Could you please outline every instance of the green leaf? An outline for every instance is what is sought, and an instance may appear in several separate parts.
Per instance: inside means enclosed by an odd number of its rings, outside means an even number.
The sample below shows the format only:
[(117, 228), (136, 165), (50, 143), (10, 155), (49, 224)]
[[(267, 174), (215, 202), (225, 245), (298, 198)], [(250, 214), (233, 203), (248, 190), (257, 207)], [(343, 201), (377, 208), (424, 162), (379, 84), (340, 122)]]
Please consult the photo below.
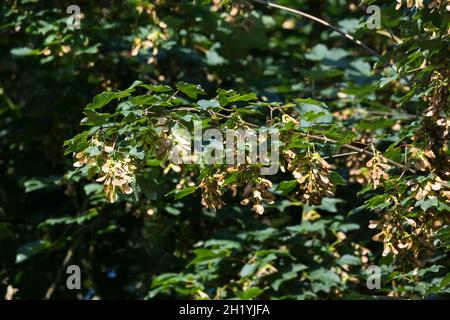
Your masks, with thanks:
[(345, 265), (360, 265), (361, 262), (359, 258), (355, 256), (347, 254), (346, 254), (342, 256), (337, 260), (337, 263), (342, 266)]
[(98, 146), (94, 146), (96, 145), (88, 147), (84, 151), (85, 153), (90, 156), (96, 156), (102, 153), (102, 149)]
[(158, 182), (153, 178), (148, 178), (142, 175), (138, 175), (136, 178), (136, 182), (139, 187), (140, 191), (144, 194), (147, 199), (152, 200), (156, 200), (157, 198), (157, 192)]
[(106, 105), (115, 99), (120, 99), (128, 96), (134, 91), (136, 86), (132, 85), (130, 88), (124, 91), (119, 91), (115, 92), (111, 91), (106, 91), (101, 93), (94, 97), (93, 102), (87, 105), (85, 109), (92, 110), (98, 109)]
[(215, 99), (209, 100), (204, 100), (202, 99), (197, 102), (198, 107), (203, 110), (212, 109), (218, 109), (220, 108), (220, 104), (218, 100), (213, 100)]
[(204, 243), (204, 247), (208, 248), (211, 247), (216, 247), (221, 249), (225, 248), (230, 249), (235, 249), (239, 250), (242, 249), (242, 245), (238, 242), (237, 241), (227, 240), (212, 239), (210, 240), (209, 240)]
[(107, 113), (99, 113), (95, 111), (90, 109), (86, 109), (83, 113), (88, 117), (84, 119), (83, 119), (81, 123), (82, 125), (93, 126), (98, 126), (103, 125), (108, 122), (111, 116), (111, 114)]
[(407, 272), (407, 276), (412, 277), (417, 276), (422, 277), (426, 274), (430, 272), (434, 273), (439, 272), (439, 270), (443, 268), (443, 266), (439, 265), (432, 265), (432, 266), (425, 268), (420, 268), (416, 271), (414, 270), (408, 273)]
[(202, 248), (193, 250), (194, 253), (196, 257), (187, 265), (189, 266), (197, 264), (203, 264), (206, 262), (211, 263), (219, 261), (219, 260), (230, 255), (231, 251), (227, 250), (218, 250), (220, 251)]
[(28, 243), (18, 249), (15, 262), (17, 264), (22, 262), (28, 259), (34, 255), (50, 247), (51, 245), (52, 244), (48, 241), (41, 240), (37, 240)]
[(97, 44), (83, 48), (79, 49), (75, 51), (75, 56), (83, 55), (84, 54), (93, 55), (98, 53), (98, 49), (101, 45), (102, 44), (98, 43)]
[(173, 90), (170, 86), (164, 85), (152, 85), (142, 84), (141, 86), (151, 91), (156, 92), (168, 92)]
[(223, 184), (224, 186), (232, 184), (235, 182), (236, 182), (237, 178), (238, 178), (239, 174), (238, 172), (234, 172), (232, 173), (225, 179)]
[(103, 184), (97, 183), (90, 183), (86, 185), (85, 185), (83, 189), (84, 189), (85, 194), (88, 196), (92, 194), (98, 194), (102, 192), (104, 187), (103, 188)]
[(326, 104), (322, 102), (309, 98), (305, 99), (299, 98), (295, 98), (294, 101), (299, 104), (303, 104), (319, 106), (319, 107), (328, 108)]
[(111, 92), (110, 91), (106, 92), (103, 92), (98, 95), (94, 97), (93, 102), (87, 105), (86, 109), (88, 109), (92, 110), (100, 108), (112, 101), (117, 96), (115, 92)]
[(238, 296), (240, 299), (247, 300), (255, 299), (256, 298), (264, 292), (264, 290), (260, 288), (256, 287), (251, 287), (242, 292), (238, 293)]
[(154, 84), (143, 84), (140, 86), (151, 91), (156, 92), (168, 92), (174, 90), (170, 87), (165, 85), (159, 84), (160, 85)]
[(206, 94), (204, 90), (201, 87), (201, 86), (184, 82), (178, 82), (176, 85), (177, 89), (178, 89), (185, 94), (191, 98), (196, 99), (198, 94)]
[(344, 203), (345, 201), (341, 199), (337, 198), (334, 198), (324, 197), (322, 200), (321, 204), (318, 208), (329, 212), (336, 213), (338, 212), (337, 205), (339, 203)]
[(425, 198), (427, 199), (423, 199), (416, 202), (415, 207), (421, 206), (420, 207), (423, 211), (427, 211), (429, 208), (436, 207), (439, 205), (439, 200), (436, 198)]
[(25, 47), (20, 47), (22, 48), (15, 48), (10, 51), (10, 53), (14, 56), (27, 56), (40, 55), (41, 51), (37, 49), (33, 49)]
[(310, 277), (313, 282), (313, 290), (316, 292), (322, 291), (326, 292), (330, 292), (331, 288), (335, 287), (341, 283), (341, 279), (340, 278), (334, 271), (328, 270), (322, 267), (310, 273)]
[(283, 272), (281, 278), (278, 279), (273, 282), (271, 286), (277, 291), (278, 291), (281, 285), (285, 282), (298, 278), (298, 273), (309, 268), (305, 265), (300, 263), (298, 264), (293, 264), (291, 270), (286, 272)]
[(304, 220), (300, 225), (290, 226), (286, 228), (286, 229), (295, 234), (319, 233), (322, 237), (324, 237), (326, 233), (326, 228), (325, 221), (323, 220), (319, 220), (312, 222), (308, 221), (310, 220)]
[(48, 219), (38, 225), (38, 229), (47, 226), (51, 226), (59, 224), (67, 224), (65, 225), (76, 224), (80, 225), (83, 223), (92, 219), (98, 215), (98, 211), (95, 209), (90, 209), (86, 214), (74, 217), (70, 216), (67, 216), (59, 218)]
[(89, 145), (87, 141), (88, 136), (88, 132), (86, 131), (77, 135), (73, 138), (64, 142), (64, 146), (70, 146), (65, 150), (65, 155), (66, 155), (73, 152), (78, 152), (87, 148)]
[(248, 93), (244, 94), (235, 92), (234, 90), (229, 90), (219, 89), (217, 90), (218, 96), (218, 101), (219, 99), (221, 106), (225, 106), (229, 103), (240, 101), (246, 102), (247, 101), (256, 100), (258, 96), (254, 93)]
[(130, 101), (135, 105), (141, 106), (146, 105), (150, 105), (159, 103), (160, 101), (157, 96), (151, 95), (145, 94), (147, 95), (141, 95), (135, 96), (130, 98)]
[(335, 185), (347, 185), (347, 182), (335, 171), (331, 171), (329, 177), (330, 181)]
[(297, 181), (295, 180), (292, 180), (288, 181), (282, 181), (275, 190), (281, 192), (282, 195), (286, 195), (290, 193), (297, 185)]
[(214, 45), (210, 47), (206, 54), (205, 59), (206, 57), (206, 63), (211, 66), (215, 66), (222, 65), (226, 63), (228, 61), (221, 56), (220, 55), (217, 50), (218, 49), (220, 48), (220, 43), (215, 43)]
[(241, 270), (239, 274), (241, 278), (246, 278), (251, 276), (256, 272), (259, 265), (259, 262), (253, 262), (255, 263), (246, 264)]
[(194, 187), (188, 187), (180, 190), (176, 190), (175, 192), (174, 199), (177, 200), (182, 198), (190, 194), (194, 193), (197, 189), (199, 187), (195, 186), (192, 186)]
[(387, 194), (381, 194), (383, 195), (378, 195), (373, 197), (367, 201), (368, 207), (369, 208), (373, 210), (378, 209), (383, 209), (388, 207), (392, 205), (391, 201), (387, 201), (387, 199), (389, 195)]
[(318, 44), (311, 49), (309, 53), (305, 54), (305, 58), (312, 61), (320, 61), (324, 59), (327, 55), (328, 53), (328, 49), (325, 45), (321, 44)]
[(361, 129), (376, 130), (387, 128), (389, 128), (396, 123), (396, 120), (390, 119), (380, 119), (376, 120), (368, 121), (363, 121), (358, 124), (357, 128)]
[(26, 193), (32, 192), (38, 190), (45, 188), (52, 187), (50, 186), (55, 186), (60, 182), (61, 178), (56, 176), (51, 176), (53, 177), (45, 178), (41, 178), (39, 179), (35, 178), (28, 180), (24, 182), (25, 192)]
[(399, 75), (395, 74), (395, 75), (387, 77), (381, 78), (379, 82), (379, 88), (383, 88), (385, 86), (389, 83), (393, 81), (398, 79)]

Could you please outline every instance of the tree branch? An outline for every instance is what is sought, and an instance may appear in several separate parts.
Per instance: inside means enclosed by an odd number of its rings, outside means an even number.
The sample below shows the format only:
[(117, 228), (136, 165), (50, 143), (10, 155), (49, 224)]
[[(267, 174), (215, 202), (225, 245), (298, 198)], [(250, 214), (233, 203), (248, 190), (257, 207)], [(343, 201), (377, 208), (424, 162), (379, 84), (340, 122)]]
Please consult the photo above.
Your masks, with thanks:
[[(410, 171), (410, 172), (415, 174), (416, 172), (415, 170), (395, 161), (389, 159), (383, 156), (380, 156), (385, 160), (392, 165), (400, 168), (404, 170), (405, 171)], [(342, 147), (359, 152), (373, 157), (375, 155), (373, 152), (354, 146), (350, 144), (344, 144)], [(338, 143), (338, 141), (333, 139), (328, 138), (324, 136), (311, 135), (303, 134), (306, 136), (316, 140), (333, 143)]]

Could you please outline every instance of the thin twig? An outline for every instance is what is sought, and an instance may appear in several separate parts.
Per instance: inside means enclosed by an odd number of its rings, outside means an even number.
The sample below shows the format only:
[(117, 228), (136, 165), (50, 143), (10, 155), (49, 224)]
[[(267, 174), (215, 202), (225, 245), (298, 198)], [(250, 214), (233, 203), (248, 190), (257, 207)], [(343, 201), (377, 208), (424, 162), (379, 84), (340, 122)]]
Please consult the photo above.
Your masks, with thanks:
[(346, 156), (355, 154), (359, 154), (361, 152), (357, 151), (352, 151), (354, 152), (349, 152), (345, 153), (337, 154), (329, 156), (323, 157), (323, 159), (333, 158)]
[[(362, 149), (357, 147), (350, 144), (345, 144), (341, 146), (361, 153), (366, 154), (366, 155), (375, 156), (375, 153), (372, 152), (365, 149)], [(402, 164), (387, 158), (383, 156), (380, 156), (387, 162), (406, 171), (410, 171), (410, 172), (415, 174), (417, 172), (416, 171), (410, 168), (406, 167)], [(324, 141), (326, 144), (327, 142), (334, 143), (338, 143), (338, 141), (324, 136), (320, 136), (314, 135), (309, 134), (308, 137), (317, 140)]]
[(400, 39), (394, 35), (390, 28), (385, 25), (384, 26), (385, 28), (393, 41), (398, 45), (400, 45), (401, 39)]

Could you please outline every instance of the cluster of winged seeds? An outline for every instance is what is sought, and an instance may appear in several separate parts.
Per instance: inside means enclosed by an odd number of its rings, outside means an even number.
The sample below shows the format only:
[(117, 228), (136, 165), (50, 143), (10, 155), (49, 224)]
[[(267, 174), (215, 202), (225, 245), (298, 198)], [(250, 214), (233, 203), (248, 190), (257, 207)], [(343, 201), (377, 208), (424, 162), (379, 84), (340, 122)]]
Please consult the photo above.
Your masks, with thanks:
[(225, 177), (224, 173), (218, 171), (213, 175), (204, 177), (201, 182), (199, 186), (202, 190), (202, 197), (201, 202), (204, 207), (215, 210), (220, 209), (225, 204), (222, 198), (222, 186), (224, 182), (224, 177)]
[(292, 172), (295, 179), (296, 179), (299, 186), (299, 194), (303, 202), (307, 204), (320, 205), (321, 201), (324, 196), (334, 196), (334, 186), (329, 177), (331, 166), (322, 158), (318, 152), (312, 152), (308, 151), (304, 157), (299, 156), (291, 150), (287, 150), (284, 154), (284, 157), (287, 163), (287, 169)]
[(114, 145), (99, 141), (96, 137), (91, 139), (91, 147), (98, 151), (89, 154), (85, 152), (80, 152), (74, 155), (77, 161), (72, 165), (78, 168), (86, 166), (91, 170), (97, 170), (100, 168), (99, 176), (96, 182), (102, 182), (104, 186), (104, 191), (108, 199), (111, 203), (117, 200), (117, 193), (118, 191), (125, 194), (130, 194), (134, 191), (131, 186), (135, 179), (134, 175), (135, 173), (136, 167), (133, 160), (129, 157), (125, 157), (119, 152), (115, 152)]
[(255, 183), (251, 183), (247, 184), (244, 190), (243, 196), (246, 198), (241, 201), (241, 205), (246, 205), (251, 202), (252, 204), (252, 210), (261, 215), (264, 213), (264, 208), (262, 204), (263, 200), (269, 204), (273, 204), (275, 199), (274, 195), (267, 190), (272, 187), (272, 182), (266, 179), (260, 177), (256, 179)]
[(370, 159), (366, 164), (367, 168), (369, 169), (371, 181), (373, 185), (373, 189), (375, 190), (380, 184), (382, 179), (384, 180), (388, 180), (390, 175), (386, 172), (391, 168), (391, 166), (387, 164), (387, 159), (382, 156), (379, 152), (376, 152), (373, 158)]

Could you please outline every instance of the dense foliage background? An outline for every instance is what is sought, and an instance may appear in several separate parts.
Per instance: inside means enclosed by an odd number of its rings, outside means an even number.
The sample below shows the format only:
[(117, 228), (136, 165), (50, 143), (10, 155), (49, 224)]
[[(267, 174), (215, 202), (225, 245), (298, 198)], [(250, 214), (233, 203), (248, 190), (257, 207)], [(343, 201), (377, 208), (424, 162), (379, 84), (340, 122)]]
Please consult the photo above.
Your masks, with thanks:
[[(180, 1), (170, 0), (76, 1), (82, 12), (81, 29), (70, 30), (67, 25), (69, 1), (7, 0), (0, 3), (0, 295), (6, 299), (55, 298), (79, 299), (208, 298), (340, 299), (345, 298), (446, 298), (449, 291), (449, 154), (448, 143), (449, 113), (450, 13), (447, 1), (364, 1), (279, 0), (280, 4), (301, 10), (332, 23), (374, 49), (381, 58), (329, 28), (305, 18), (252, 1)], [(128, 154), (146, 163), (139, 167), (138, 195), (122, 195), (113, 204), (106, 199), (102, 182), (96, 182), (89, 172), (74, 168), (73, 152), (95, 152), (86, 148), (95, 129), (112, 122), (134, 137), (150, 125), (144, 120), (129, 125), (128, 121), (154, 103), (166, 108), (185, 106), (203, 109), (202, 120), (216, 113), (229, 117), (236, 114), (235, 122), (215, 120), (208, 125), (234, 126), (246, 120), (263, 126), (273, 107), (288, 106), (289, 113), (276, 108), (270, 119), (289, 135), (310, 127), (315, 134), (333, 141), (298, 138), (291, 147), (300, 157), (308, 157), (310, 148), (331, 164), (333, 194), (322, 194), (314, 205), (291, 191), (297, 182), (286, 172), (271, 178), (274, 204), (264, 204), (264, 214), (258, 215), (230, 192), (224, 192), (225, 205), (215, 212), (202, 206), (202, 192), (195, 187), (207, 177), (214, 177), (215, 171), (173, 167), (155, 161), (153, 153), (137, 140), (121, 140)], [(66, 290), (66, 266), (77, 263), (82, 269), (82, 290)], [(370, 290), (366, 284), (367, 266), (378, 265), (382, 273), (381, 289)], [(373, 3), (381, 7), (381, 28), (368, 29), (366, 7)], [(216, 99), (224, 109), (214, 110), (198, 99)], [(194, 114), (179, 111), (180, 121)], [(351, 154), (345, 144), (361, 150)], [(384, 160), (389, 158), (391, 166), (383, 168)], [(132, 101), (128, 110), (120, 102)], [(98, 96), (103, 91), (118, 93)]]

